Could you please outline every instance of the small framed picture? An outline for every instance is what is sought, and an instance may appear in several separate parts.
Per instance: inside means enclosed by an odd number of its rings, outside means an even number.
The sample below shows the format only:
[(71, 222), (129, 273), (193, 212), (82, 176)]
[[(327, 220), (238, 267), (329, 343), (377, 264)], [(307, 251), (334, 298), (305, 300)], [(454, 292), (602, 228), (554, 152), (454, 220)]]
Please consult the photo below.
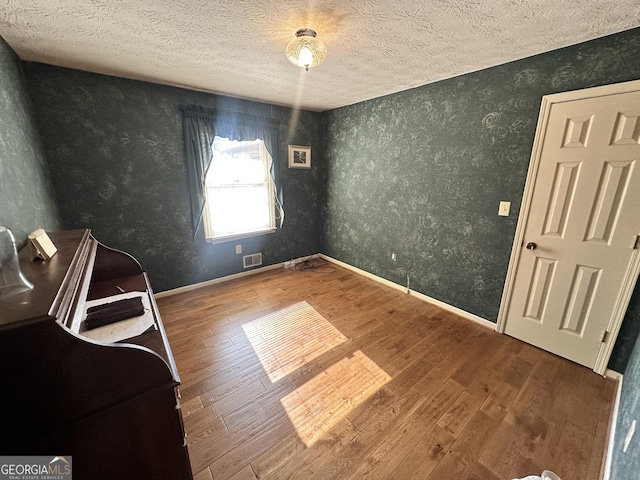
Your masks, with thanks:
[(288, 150), (288, 164), (289, 168), (294, 168), (311, 169), (311, 147), (289, 145)]

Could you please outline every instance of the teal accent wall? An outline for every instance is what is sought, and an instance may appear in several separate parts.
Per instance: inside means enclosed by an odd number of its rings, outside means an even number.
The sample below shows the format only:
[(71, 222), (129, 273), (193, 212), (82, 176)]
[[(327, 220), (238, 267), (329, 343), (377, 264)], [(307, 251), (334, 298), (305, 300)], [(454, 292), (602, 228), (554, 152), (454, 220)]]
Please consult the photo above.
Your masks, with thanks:
[(639, 349), (637, 342), (640, 337), (640, 279), (634, 291), (622, 325), (616, 341), (616, 344), (609, 362), (608, 368), (617, 372), (625, 373), (633, 348)]
[[(149, 275), (154, 290), (161, 291), (242, 272), (242, 255), (235, 255), (235, 244), (242, 244), (244, 254), (262, 252), (264, 266), (315, 253), (320, 250), (321, 225), (318, 219), (322, 204), (323, 184), (319, 179), (322, 161), (319, 114), (198, 92), (27, 62), (25, 66), (39, 123), (65, 228), (91, 228), (96, 238), (107, 245), (129, 252), (139, 260)], [(207, 243), (201, 229), (194, 241), (189, 215), (190, 211), (182, 132), (181, 104), (194, 104), (270, 117), (280, 133), (279, 155), (284, 195), (285, 218), (284, 227), (273, 234), (216, 245)], [(295, 170), (287, 168), (287, 144), (312, 146), (312, 170)]]
[(640, 445), (637, 434), (626, 453), (622, 451), (624, 440), (633, 420), (640, 421), (640, 340), (637, 327), (640, 323), (640, 287), (637, 286), (635, 290), (620, 333), (617, 340), (613, 356), (608, 367), (624, 374), (624, 379), (617, 419), (617, 427), (612, 452), (611, 467), (612, 465), (610, 479), (629, 479), (636, 478), (640, 469)]
[[(537, 123), (542, 95), (631, 80), (640, 78), (640, 28), (626, 32), (346, 107), (326, 112), (327, 202), (325, 216), (323, 251), (330, 256), (405, 286), (409, 276), (410, 288), (493, 322), (497, 318)], [(623, 369), (640, 327), (638, 319), (629, 316), (623, 328), (623, 340), (616, 349), (612, 362)], [(510, 217), (498, 217), (497, 212), (500, 200), (512, 201)], [(397, 254), (397, 262), (391, 260), (391, 252)]]
[[(625, 372), (617, 423), (616, 433), (613, 446), (611, 464), (611, 479), (629, 479), (638, 478), (638, 471), (640, 471), (640, 442), (638, 442), (637, 432), (626, 453), (623, 450), (624, 440), (633, 420), (640, 421), (640, 340), (637, 340), (634, 347)], [(640, 313), (635, 318), (640, 322)]]
[(48, 230), (56, 230), (60, 222), (57, 206), (36, 123), (32, 111), (32, 106), (23, 76), (22, 63), (0, 36), (0, 225), (9, 228), (15, 236), (18, 246), (24, 245), (28, 234), (37, 228)]

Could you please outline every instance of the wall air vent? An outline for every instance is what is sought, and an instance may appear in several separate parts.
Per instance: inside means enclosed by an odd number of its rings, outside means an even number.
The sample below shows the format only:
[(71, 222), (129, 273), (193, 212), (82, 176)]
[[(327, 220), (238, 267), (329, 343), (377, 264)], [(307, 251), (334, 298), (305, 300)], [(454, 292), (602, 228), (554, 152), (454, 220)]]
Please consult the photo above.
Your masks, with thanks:
[(247, 255), (243, 256), (243, 268), (248, 268), (257, 266), (262, 265), (262, 255), (261, 253), (257, 253), (255, 254)]

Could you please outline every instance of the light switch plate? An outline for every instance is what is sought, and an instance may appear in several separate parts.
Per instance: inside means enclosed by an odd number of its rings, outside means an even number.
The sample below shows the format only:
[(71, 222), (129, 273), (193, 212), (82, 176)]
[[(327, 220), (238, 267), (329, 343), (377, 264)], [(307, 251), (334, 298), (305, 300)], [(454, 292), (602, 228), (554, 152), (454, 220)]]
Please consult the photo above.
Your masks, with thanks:
[(510, 203), (512, 202), (505, 201), (501, 201), (499, 205), (499, 209), (498, 214), (500, 216), (509, 216), (510, 210)]
[(235, 253), (237, 254), (241, 254), (242, 252), (242, 247), (240, 244), (235, 246)]

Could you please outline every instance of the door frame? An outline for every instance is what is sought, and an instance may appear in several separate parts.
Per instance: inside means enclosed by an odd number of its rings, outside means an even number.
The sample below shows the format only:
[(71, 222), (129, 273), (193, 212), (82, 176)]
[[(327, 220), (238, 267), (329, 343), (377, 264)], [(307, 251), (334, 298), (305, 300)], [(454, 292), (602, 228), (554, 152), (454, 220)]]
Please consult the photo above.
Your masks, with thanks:
[[(542, 96), (541, 107), (527, 176), (518, 220), (496, 326), (496, 332), (504, 333), (506, 328), (508, 308), (511, 302), (517, 267), (522, 250), (525, 230), (529, 217), (534, 188), (537, 178), (541, 159), (543, 142), (545, 137), (551, 110), (554, 104), (637, 91), (640, 91), (640, 80), (626, 82)], [(624, 279), (623, 285), (616, 301), (613, 313), (607, 328), (607, 335), (600, 347), (593, 370), (599, 374), (604, 375), (625, 314), (638, 277), (640, 273), (640, 249), (635, 249), (632, 253), (632, 257)]]

